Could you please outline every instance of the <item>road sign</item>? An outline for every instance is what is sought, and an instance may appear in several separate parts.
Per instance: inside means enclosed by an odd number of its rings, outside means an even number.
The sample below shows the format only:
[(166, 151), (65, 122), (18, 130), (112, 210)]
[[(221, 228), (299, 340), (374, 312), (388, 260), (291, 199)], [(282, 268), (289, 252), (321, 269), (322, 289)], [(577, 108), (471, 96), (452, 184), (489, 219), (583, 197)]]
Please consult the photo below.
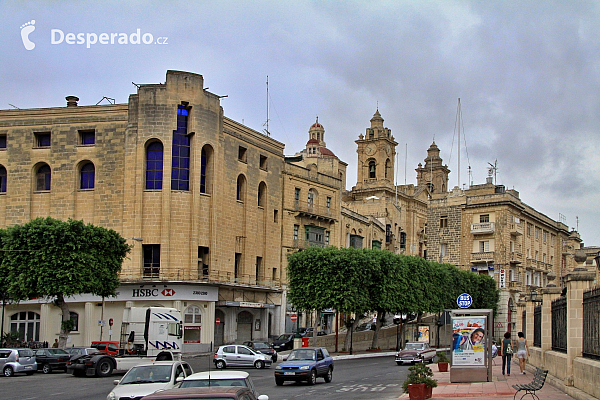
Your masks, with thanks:
[(499, 322), (496, 324), (496, 328), (503, 328), (503, 324), (500, 322)]
[(468, 294), (464, 293), (457, 297), (457, 306), (463, 309), (468, 308), (472, 305), (473, 301), (471, 296)]
[(109, 321), (109, 326), (112, 327), (113, 325), (113, 318), (110, 318)]
[(291, 314), (290, 319), (292, 322), (296, 322), (297, 320), (297, 314)]
[(220, 318), (216, 318), (215, 323), (216, 321), (216, 325), (219, 325), (221, 322)]

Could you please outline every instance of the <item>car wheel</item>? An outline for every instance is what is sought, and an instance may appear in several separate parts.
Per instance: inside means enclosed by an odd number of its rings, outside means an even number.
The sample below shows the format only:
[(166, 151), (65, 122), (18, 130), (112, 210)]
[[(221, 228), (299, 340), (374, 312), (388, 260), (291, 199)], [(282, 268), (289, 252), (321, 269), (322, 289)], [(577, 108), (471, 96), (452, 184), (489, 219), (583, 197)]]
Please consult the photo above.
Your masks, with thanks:
[(48, 374), (52, 372), (52, 369), (50, 365), (48, 364), (43, 364), (42, 368), (42, 372), (45, 374)]
[(30, 376), (34, 374), (34, 371), (28, 371), (27, 370), (26, 375)]
[(226, 366), (225, 362), (223, 360), (220, 360), (216, 361), (215, 365), (217, 369), (224, 369)]
[(404, 363), (401, 362), (396, 362), (397, 365), (400, 366)]
[(85, 376), (85, 371), (81, 370), (73, 370), (72, 375), (77, 377), (81, 377)]
[(312, 385), (316, 384), (317, 376), (316, 370), (312, 370), (309, 376), (308, 383), (310, 385)]
[(332, 369), (330, 366), (327, 372), (327, 373), (324, 378), (325, 382), (328, 383), (332, 381)]
[(14, 374), (14, 372), (12, 368), (10, 367), (5, 367), (3, 371), (4, 376), (7, 377), (12, 377)]
[(429, 364), (432, 364), (434, 359), (434, 357), (433, 357), (429, 359)]
[(106, 359), (101, 359), (96, 368), (96, 375), (100, 377), (104, 377), (109, 376), (111, 375), (113, 370), (113, 366), (110, 360)]
[(260, 360), (257, 360), (254, 365), (256, 369), (262, 369), (266, 366), (265, 365), (264, 361)]

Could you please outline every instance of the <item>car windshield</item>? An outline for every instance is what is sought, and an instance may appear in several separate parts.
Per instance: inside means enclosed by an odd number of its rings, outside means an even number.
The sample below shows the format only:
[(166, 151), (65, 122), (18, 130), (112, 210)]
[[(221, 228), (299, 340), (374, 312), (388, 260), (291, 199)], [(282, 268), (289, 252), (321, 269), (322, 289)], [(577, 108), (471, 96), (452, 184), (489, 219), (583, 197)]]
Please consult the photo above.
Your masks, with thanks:
[(60, 349), (47, 349), (47, 350), (50, 354), (57, 355), (68, 355), (69, 353), (64, 350)]
[(254, 349), (270, 349), (270, 346), (268, 344), (260, 342), (256, 343), (254, 343), (253, 346)]
[(423, 344), (413, 343), (407, 343), (405, 347), (406, 350), (422, 350), (423, 348)]
[(246, 380), (241, 378), (234, 379), (211, 379), (210, 381), (207, 379), (193, 379), (185, 380), (181, 383), (180, 388), (195, 387), (209, 387), (221, 386), (225, 387), (230, 386), (247, 387)]
[(287, 359), (289, 361), (305, 360), (309, 360), (314, 361), (315, 359), (315, 353), (314, 351), (304, 350), (293, 350), (289, 355)]
[(293, 335), (289, 334), (284, 334), (280, 335), (277, 339), (278, 340), (287, 340)]
[(129, 384), (154, 383), (161, 382), (165, 383), (170, 382), (172, 369), (172, 365), (149, 365), (147, 366), (137, 366), (132, 368), (123, 378), (119, 384)]

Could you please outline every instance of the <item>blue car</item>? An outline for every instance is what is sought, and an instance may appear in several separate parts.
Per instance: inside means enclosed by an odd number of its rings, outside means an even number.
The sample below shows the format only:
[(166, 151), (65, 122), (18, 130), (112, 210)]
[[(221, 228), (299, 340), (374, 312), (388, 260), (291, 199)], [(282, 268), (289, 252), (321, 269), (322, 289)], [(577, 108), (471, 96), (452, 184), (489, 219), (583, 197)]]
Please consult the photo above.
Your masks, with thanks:
[(334, 365), (333, 360), (326, 349), (321, 347), (309, 347), (295, 349), (291, 351), (286, 360), (277, 365), (275, 371), (275, 381), (278, 386), (283, 385), (284, 381), (305, 381), (310, 385), (314, 385), (318, 377), (323, 377), (326, 382), (331, 382)]

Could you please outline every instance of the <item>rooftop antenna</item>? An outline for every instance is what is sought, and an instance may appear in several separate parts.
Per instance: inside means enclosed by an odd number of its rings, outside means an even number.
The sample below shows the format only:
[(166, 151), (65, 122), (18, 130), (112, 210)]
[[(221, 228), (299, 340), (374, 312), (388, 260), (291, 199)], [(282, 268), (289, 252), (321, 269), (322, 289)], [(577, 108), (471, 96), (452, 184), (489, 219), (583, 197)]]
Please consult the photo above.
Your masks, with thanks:
[(458, 98), (457, 114), (458, 130), (458, 164), (457, 177), (458, 177), (457, 185), (460, 189), (460, 140), (461, 120), (462, 116), (461, 115), (461, 105), (460, 98)]
[(579, 232), (579, 219), (577, 215), (576, 218), (576, 231)]
[(468, 167), (468, 174), (469, 178), (468, 179), (470, 187), (474, 186), (473, 185), (472, 170), (470, 164)]
[(100, 101), (95, 104), (98, 105), (104, 100), (106, 100), (111, 104), (116, 104), (116, 102), (114, 98), (110, 98), (104, 95)]
[(488, 173), (490, 177), (493, 176), (493, 182), (495, 186), (497, 182), (497, 169), (498, 171), (497, 164), (497, 158), (494, 162), (494, 164), (492, 164), (488, 162), (488, 165), (490, 165), (490, 167), (488, 167)]
[(8, 103), (8, 105), (16, 109), (20, 109), (20, 108), (10, 103)]
[(266, 128), (265, 133), (269, 136), (270, 136), (269, 125), (269, 87), (268, 76), (267, 74), (266, 84), (267, 104), (267, 117), (265, 125), (262, 126), (265, 126), (266, 124)]

